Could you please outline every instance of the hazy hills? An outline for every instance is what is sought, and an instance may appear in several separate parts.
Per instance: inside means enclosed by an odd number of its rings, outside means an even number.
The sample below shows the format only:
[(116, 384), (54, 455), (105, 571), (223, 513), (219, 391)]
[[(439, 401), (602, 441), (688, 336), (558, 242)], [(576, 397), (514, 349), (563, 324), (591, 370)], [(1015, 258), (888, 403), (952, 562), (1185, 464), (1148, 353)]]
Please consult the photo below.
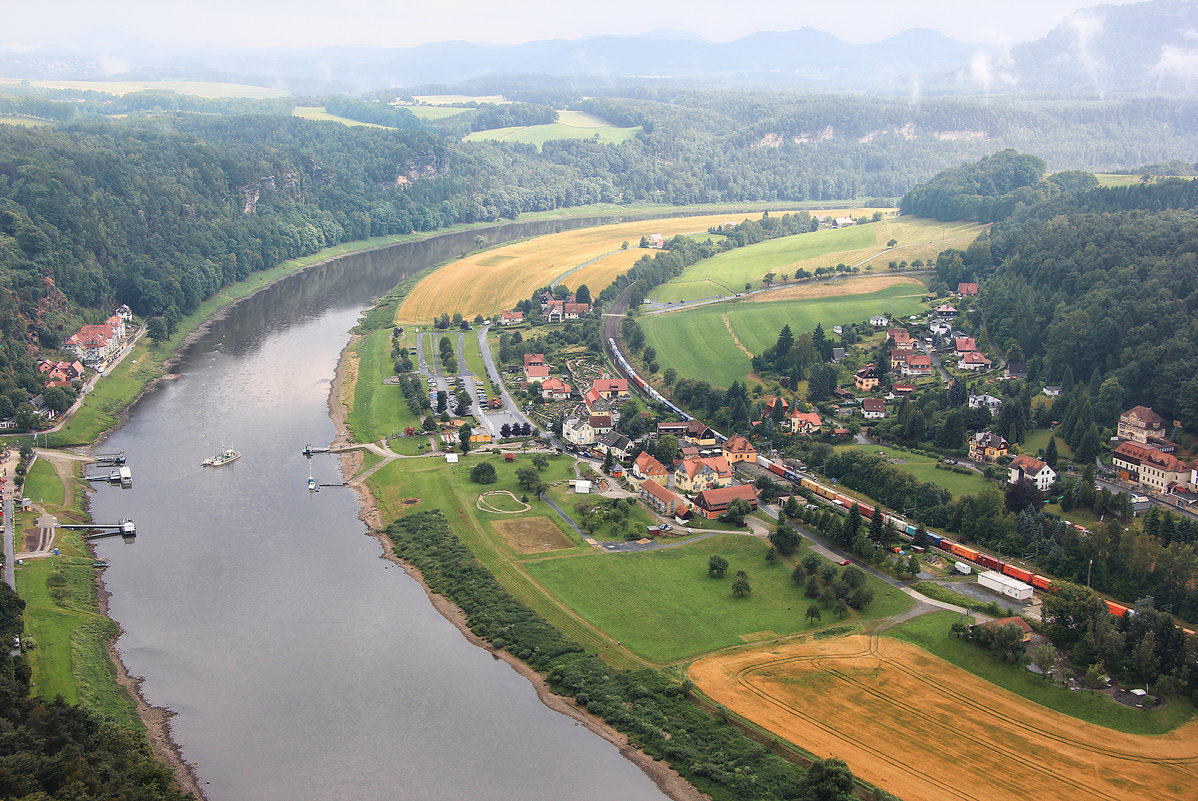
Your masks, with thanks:
[(761, 32), (722, 44), (682, 31), (657, 31), (635, 36), (599, 36), (570, 40), (541, 40), (512, 46), (449, 41), (408, 48), (349, 48), (261, 52), (237, 51), (165, 54), (125, 40), (118, 60), (111, 51), (65, 57), (59, 53), (0, 53), (0, 76), (30, 78), (225, 79), (286, 87), (297, 93), (360, 92), (387, 87), (454, 84), (504, 76), (537, 76), (613, 86), (652, 83), (681, 83), (903, 94), (1021, 93), (1099, 96), (1127, 93), (1185, 94), (1198, 85), (1198, 4), (1176, 0), (1153, 0), (1133, 5), (1099, 6), (1074, 13), (1043, 38), (1011, 47), (955, 41), (932, 29), (911, 29), (884, 40), (857, 45), (811, 28), (782, 32)]

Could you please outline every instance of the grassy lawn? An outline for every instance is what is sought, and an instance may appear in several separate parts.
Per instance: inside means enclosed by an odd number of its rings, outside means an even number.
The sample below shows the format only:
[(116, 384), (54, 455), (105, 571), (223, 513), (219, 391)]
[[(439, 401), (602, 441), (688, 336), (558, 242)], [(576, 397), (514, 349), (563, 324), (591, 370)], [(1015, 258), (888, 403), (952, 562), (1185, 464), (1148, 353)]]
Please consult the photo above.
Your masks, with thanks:
[[(1025, 435), (1024, 440), (1021, 446), (1024, 452), (1033, 455), (1040, 453), (1046, 448), (1052, 432), (1050, 429), (1037, 429)], [(1073, 453), (1069, 445), (1061, 438), (1057, 436), (1056, 441), (1059, 457), (1072, 460)]]
[(845, 446), (838, 446), (836, 450), (856, 449), (872, 453), (883, 451), (888, 459), (901, 459), (904, 463), (892, 465), (910, 474), (921, 481), (933, 483), (953, 493), (954, 498), (975, 494), (985, 487), (987, 483), (981, 475), (972, 472), (968, 475), (960, 474), (950, 470), (938, 469), (934, 466), (940, 462), (935, 458), (876, 445), (853, 444)]
[(423, 120), (438, 120), (458, 115), (464, 113), (470, 109), (447, 106), (413, 105), (415, 106), (403, 106), (417, 117)]
[(35, 462), (27, 475), (23, 486), (22, 495), (31, 499), (34, 503), (51, 505), (60, 507), (64, 504), (65, 496), (65, 490), (62, 482), (54, 468), (47, 460), (38, 458)]
[[(419, 434), (412, 437), (399, 437), (388, 440), (388, 447), (396, 453), (409, 456), (416, 456), (426, 454), (430, 449), (428, 436), (423, 434)], [(417, 426), (417, 431), (421, 430), (420, 426)]]
[(420, 426), (420, 419), (412, 413), (399, 385), (383, 384), (384, 378), (394, 375), (394, 362), (391, 357), (391, 338), (389, 329), (379, 329), (364, 336), (355, 346), (359, 357), (357, 382), (354, 387), (352, 407), (347, 418), (347, 427), (357, 442), (373, 442), (400, 431), (408, 425)]
[(728, 330), (729, 324), (741, 343), (750, 353), (758, 354), (774, 344), (783, 325), (789, 325), (796, 336), (812, 330), (820, 323), (829, 332), (832, 325), (865, 320), (873, 314), (884, 311), (896, 315), (907, 315), (923, 309), (920, 287), (899, 284), (872, 293), (788, 301), (754, 302), (735, 302), (705, 306), (686, 311), (642, 316), (640, 321), (648, 342), (656, 349), (661, 370), (673, 366), (682, 377), (707, 379), (717, 386), (726, 387), (734, 380), (743, 380), (751, 370), (750, 356), (737, 346)]
[(27, 603), (25, 613), (26, 635), (34, 645), (27, 653), (33, 672), (34, 694), (50, 700), (59, 695), (71, 703), (79, 703), (105, 716), (111, 716), (121, 725), (128, 728), (141, 728), (132, 699), (115, 681), (115, 669), (108, 657), (106, 642), (117, 633), (117, 624), (98, 613), (92, 558), (87, 556), (27, 560), (17, 570), (18, 593)]
[[(853, 612), (841, 622), (826, 609), (822, 621), (812, 626), (803, 616), (811, 602), (791, 579), (791, 567), (779, 562), (772, 565), (764, 561), (767, 545), (757, 538), (723, 534), (676, 548), (621, 554), (594, 554), (528, 563), (529, 574), (581, 616), (651, 662), (662, 663), (678, 661), (721, 648), (803, 632), (828, 625), (839, 625), (891, 615), (911, 607), (911, 598), (885, 585), (870, 577), (876, 598), (864, 614)], [(735, 571), (747, 571), (753, 591), (743, 599), (732, 595), (731, 587)], [(728, 574), (721, 580), (707, 575), (708, 559), (715, 554), (723, 555), (730, 563)]]
[(476, 331), (467, 331), (465, 335), (462, 349), (465, 360), (464, 368), (477, 377), (483, 379), (489, 390), (490, 383), (480, 351)]
[(912, 643), (949, 662), (1005, 689), (1041, 705), (1087, 722), (1134, 734), (1149, 735), (1163, 734), (1187, 722), (1194, 714), (1194, 705), (1189, 699), (1172, 698), (1163, 708), (1147, 711), (1122, 706), (1108, 697), (1081, 691), (1073, 691), (1045, 680), (1021, 667), (1001, 661), (977, 645), (952, 636), (948, 628), (959, 616), (955, 613), (943, 611), (923, 615), (887, 630), (883, 634)]

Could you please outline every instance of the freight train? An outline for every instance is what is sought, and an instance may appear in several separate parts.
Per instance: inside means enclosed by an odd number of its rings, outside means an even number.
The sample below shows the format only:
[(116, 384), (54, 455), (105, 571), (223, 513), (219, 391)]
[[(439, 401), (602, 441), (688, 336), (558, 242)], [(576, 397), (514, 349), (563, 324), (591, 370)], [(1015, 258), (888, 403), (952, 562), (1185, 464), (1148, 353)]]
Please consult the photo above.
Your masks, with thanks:
[[(694, 418), (682, 410), (663, 396), (641, 377), (637, 374), (617, 346), (613, 338), (608, 338), (608, 344), (610, 353), (631, 383), (635, 385), (640, 392), (654, 401), (663, 405), (686, 421), (690, 421)], [(725, 438), (719, 435), (721, 441)]]
[[(944, 553), (1025, 582), (1041, 590), (1050, 590), (1053, 579), (1035, 573), (976, 549), (931, 532), (926, 532), (930, 545)], [(832, 504), (848, 510), (855, 504), (863, 517), (872, 518), (875, 509), (810, 477), (800, 476), (780, 463), (775, 463), (759, 455), (757, 463), (776, 474), (783, 476)], [(917, 530), (916, 526), (892, 514), (883, 512), (883, 520), (897, 530), (902, 539), (912, 540)], [(1104, 599), (1111, 614), (1120, 617), (1135, 611), (1130, 607)]]

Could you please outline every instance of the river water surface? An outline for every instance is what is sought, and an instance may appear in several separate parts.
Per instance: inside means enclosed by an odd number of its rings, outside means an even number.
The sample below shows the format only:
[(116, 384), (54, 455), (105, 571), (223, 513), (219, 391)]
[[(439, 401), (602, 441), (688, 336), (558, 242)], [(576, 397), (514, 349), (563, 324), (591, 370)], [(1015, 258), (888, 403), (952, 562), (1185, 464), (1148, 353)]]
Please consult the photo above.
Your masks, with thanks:
[[(135, 481), (132, 490), (103, 487), (91, 500), (95, 520), (131, 516), (139, 526), (136, 541), (100, 540), (111, 615), (125, 630), (116, 647), (150, 703), (177, 711), (171, 731), (212, 801), (294, 801), (301, 799), (629, 799), (664, 799), (657, 787), (609, 743), (540, 703), (530, 684), (502, 662), (471, 644), (431, 606), (420, 585), (381, 557), (381, 548), (358, 519), (359, 501), (349, 488), (306, 489), (309, 467), (320, 482), (341, 481), (335, 456), (301, 457), (304, 443), (326, 444), (335, 434), (326, 410), (331, 376), (361, 309), (408, 274), (471, 247), (474, 232), (343, 258), (286, 279), (235, 307), (184, 355), (177, 380), (163, 382), (134, 407), (126, 424), (104, 443), (103, 450), (126, 450)], [(240, 450), (242, 459), (219, 469), (199, 465), (226, 444)], [(512, 225), (486, 232), (492, 241), (549, 232), (534, 226)]]

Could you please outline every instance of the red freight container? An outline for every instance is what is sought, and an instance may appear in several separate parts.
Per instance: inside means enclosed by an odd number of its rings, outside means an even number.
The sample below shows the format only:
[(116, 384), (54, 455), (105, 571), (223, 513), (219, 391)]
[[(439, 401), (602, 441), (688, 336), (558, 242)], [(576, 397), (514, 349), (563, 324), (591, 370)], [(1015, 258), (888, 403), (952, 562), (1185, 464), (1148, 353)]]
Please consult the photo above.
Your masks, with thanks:
[(781, 476), (785, 476), (786, 471), (784, 467), (779, 463), (771, 463), (767, 466), (769, 470), (774, 473)]
[(1005, 563), (1002, 568), (1003, 573), (1027, 583), (1032, 583), (1034, 574), (1030, 571), (1018, 567), (1009, 563)]
[(979, 563), (992, 570), (1000, 570), (1000, 563), (998, 559), (987, 554), (979, 552), (976, 561)]
[(1117, 617), (1123, 617), (1130, 609), (1130, 608), (1120, 604), (1110, 601), (1106, 602), (1111, 613)]
[(1048, 589), (1051, 582), (1050, 578), (1037, 574), (1032, 576), (1031, 583), (1036, 587), (1043, 589)]

